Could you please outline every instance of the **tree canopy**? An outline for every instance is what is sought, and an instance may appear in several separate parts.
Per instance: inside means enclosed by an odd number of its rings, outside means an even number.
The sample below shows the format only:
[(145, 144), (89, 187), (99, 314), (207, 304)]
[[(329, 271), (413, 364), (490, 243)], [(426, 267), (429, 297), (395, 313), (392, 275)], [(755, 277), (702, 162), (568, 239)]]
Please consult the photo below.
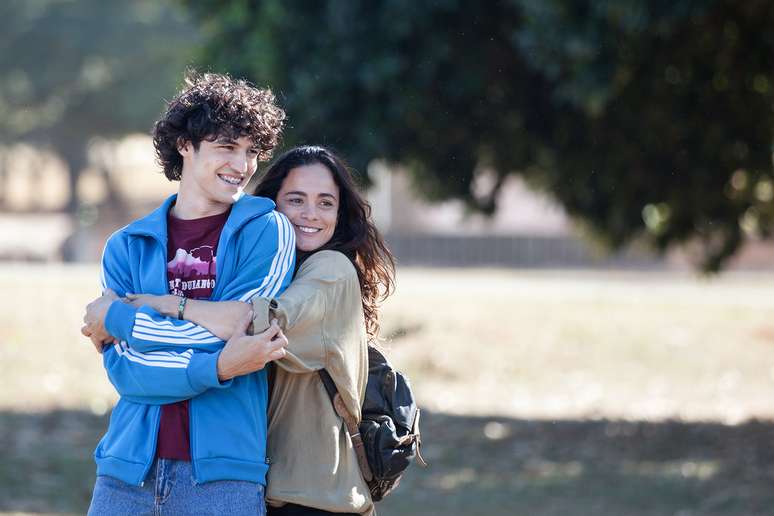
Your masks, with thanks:
[(163, 107), (163, 98), (172, 95), (197, 37), (178, 7), (150, 0), (122, 0), (106, 2), (101, 0), (11, 0), (0, 4), (0, 70), (0, 140), (6, 143), (27, 142), (53, 150), (68, 164), (71, 190), (70, 210), (74, 211), (78, 205), (75, 186), (80, 172), (85, 165), (87, 143), (96, 136), (117, 137), (135, 131), (147, 132), (154, 119)]
[[(490, 213), (494, 210), (497, 191), (508, 174), (522, 174), (531, 184), (548, 191), (576, 218), (612, 247), (643, 237), (662, 250), (676, 243), (690, 243), (701, 251), (702, 266), (717, 270), (748, 235), (769, 236), (773, 212), (772, 157), (774, 106), (774, 4), (766, 0), (667, 1), (457, 0), (428, 1), (402, 0), (304, 2), (297, 0), (184, 0), (200, 21), (206, 38), (203, 63), (272, 86), (283, 95), (290, 116), (289, 141), (321, 142), (334, 146), (361, 170), (375, 157), (407, 165), (419, 190), (432, 200), (463, 199), (470, 208)], [(489, 175), (489, 182), (476, 181), (478, 175)]]

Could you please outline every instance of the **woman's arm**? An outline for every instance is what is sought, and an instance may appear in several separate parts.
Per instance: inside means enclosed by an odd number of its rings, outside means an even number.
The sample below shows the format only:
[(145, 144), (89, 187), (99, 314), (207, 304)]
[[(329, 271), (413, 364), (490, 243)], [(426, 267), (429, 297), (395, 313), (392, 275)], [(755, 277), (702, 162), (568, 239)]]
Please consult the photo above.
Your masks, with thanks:
[(311, 257), (302, 265), (294, 279), (285, 292), (273, 299), (255, 297), (252, 301), (253, 309), (253, 330), (258, 333), (268, 326), (271, 319), (276, 319), (289, 340), (286, 357), (276, 363), (282, 369), (295, 374), (312, 372), (327, 367), (330, 359), (337, 354), (345, 352), (341, 347), (352, 341), (352, 337), (361, 335), (363, 322), (362, 304), (356, 269), (342, 253), (331, 251), (320, 251)]
[[(231, 338), (237, 325), (248, 313), (251, 309), (251, 305), (240, 301), (211, 301), (190, 299), (186, 301), (183, 315), (184, 319), (204, 327), (222, 340), (227, 340)], [(177, 317), (180, 297), (172, 295), (143, 295), (127, 294), (127, 297), (134, 306), (139, 307), (144, 305), (152, 308), (164, 315), (171, 317)]]

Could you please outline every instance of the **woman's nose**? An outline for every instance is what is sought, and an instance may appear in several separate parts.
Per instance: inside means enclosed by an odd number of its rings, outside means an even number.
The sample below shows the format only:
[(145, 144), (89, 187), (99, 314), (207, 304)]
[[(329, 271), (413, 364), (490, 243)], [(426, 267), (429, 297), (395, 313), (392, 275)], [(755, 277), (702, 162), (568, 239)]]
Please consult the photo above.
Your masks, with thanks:
[(304, 208), (302, 212), (302, 216), (306, 219), (311, 220), (315, 220), (317, 219), (317, 215), (315, 207), (309, 204), (307, 204)]

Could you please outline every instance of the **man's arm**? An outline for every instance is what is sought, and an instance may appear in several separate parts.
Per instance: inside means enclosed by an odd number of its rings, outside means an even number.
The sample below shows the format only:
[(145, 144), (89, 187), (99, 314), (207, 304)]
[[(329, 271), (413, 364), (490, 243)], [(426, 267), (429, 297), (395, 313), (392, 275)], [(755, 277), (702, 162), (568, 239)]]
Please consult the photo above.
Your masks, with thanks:
[[(240, 242), (237, 259), (227, 283), (223, 285), (220, 300), (236, 300), (248, 303), (254, 297), (272, 297), (285, 290), (291, 281), (295, 260), (295, 236), (291, 225), (285, 216), (277, 212), (270, 212), (259, 219), (256, 229), (250, 226), (243, 228), (239, 237), (246, 241)], [(213, 351), (223, 346), (224, 341), (202, 326), (162, 314), (148, 307), (137, 307), (116, 300), (110, 305), (105, 318), (105, 326), (111, 335), (127, 342), (131, 348), (145, 352), (173, 350), (179, 345), (209, 351)], [(121, 296), (125, 294), (115, 290)]]
[(210, 369), (209, 361), (217, 359), (217, 355), (203, 352), (195, 353), (190, 349), (179, 352), (156, 352), (142, 353), (131, 349), (125, 342), (121, 341), (114, 344), (103, 352), (103, 362), (111, 382), (122, 397), (132, 402), (151, 404), (167, 404), (191, 398), (214, 386), (228, 386), (231, 382), (221, 383), (216, 376), (206, 383), (201, 380)]
[[(90, 305), (86, 315), (98, 326), (104, 326), (116, 342), (103, 348), (103, 363), (110, 381), (122, 397), (134, 402), (152, 404), (164, 404), (191, 398), (212, 387), (227, 387), (231, 382), (219, 382), (213, 363), (217, 362), (219, 347), (224, 343), (211, 335), (194, 332), (184, 327), (169, 333), (176, 336), (177, 349), (152, 352), (145, 352), (133, 348), (125, 337), (111, 331), (108, 324), (109, 307), (116, 307), (115, 315), (120, 315), (122, 308), (128, 306), (119, 300), (107, 305), (113, 297), (107, 294)], [(112, 289), (118, 296), (133, 289), (125, 236), (118, 232), (107, 241), (103, 254), (101, 276), (103, 289), (109, 294)], [(152, 334), (154, 330), (142, 326), (153, 326), (150, 315), (135, 310), (133, 317), (145, 321), (130, 330), (138, 336)], [(179, 337), (187, 331), (191, 333), (189, 341), (194, 341), (201, 347), (207, 344), (215, 347), (195, 353), (193, 345), (182, 347), (187, 341)], [(100, 307), (100, 300), (106, 305)]]
[[(197, 352), (190, 348), (183, 351), (152, 351), (144, 353), (132, 349), (123, 341), (115, 343), (110, 350), (104, 353), (104, 362), (111, 380), (123, 397), (132, 401), (150, 404), (165, 404), (193, 397), (214, 385), (221, 386), (229, 385), (231, 379), (263, 368), (268, 361), (284, 358), (287, 341), (276, 322), (266, 331), (257, 336), (246, 336), (244, 332), (253, 319), (250, 312), (240, 322), (224, 349), (215, 353)], [(211, 363), (214, 359), (217, 372), (213, 378)], [(202, 377), (206, 380), (204, 384), (199, 383)]]
[[(170, 395), (185, 399), (196, 395), (209, 388), (223, 388), (230, 384), (218, 381), (219, 368), (235, 371), (234, 361), (244, 350), (236, 346), (227, 353), (222, 352), (224, 342), (204, 328), (194, 324), (164, 316), (147, 307), (136, 308), (120, 301), (114, 301), (110, 306), (104, 319), (108, 332), (118, 340), (119, 344), (105, 349), (104, 361), (111, 380), (120, 394), (141, 392), (167, 400)], [(236, 264), (236, 272), (224, 289), (223, 299), (249, 300), (254, 296), (282, 291), (290, 281), (295, 257), (295, 241), (292, 227), (284, 216), (274, 212), (266, 215), (260, 235), (255, 236), (241, 251)], [(112, 288), (121, 296), (131, 289), (127, 263), (121, 261), (120, 239), (110, 238), (103, 260), (104, 286)], [(280, 351), (264, 345), (260, 350), (268, 357), (277, 355)], [(167, 381), (159, 383), (156, 376), (163, 371), (168, 376)], [(153, 353), (171, 353), (173, 355), (157, 355)], [(167, 356), (175, 360), (159, 360)]]

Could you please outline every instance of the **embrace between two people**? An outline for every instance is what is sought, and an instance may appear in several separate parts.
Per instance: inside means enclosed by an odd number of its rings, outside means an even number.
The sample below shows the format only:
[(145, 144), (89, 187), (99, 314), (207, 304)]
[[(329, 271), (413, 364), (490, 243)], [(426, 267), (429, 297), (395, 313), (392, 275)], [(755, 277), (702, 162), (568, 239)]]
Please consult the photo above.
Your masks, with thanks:
[[(261, 161), (268, 160), (279, 139), (285, 115), (270, 91), (220, 74), (191, 75), (152, 130), (158, 160), (168, 180), (179, 181), (178, 192), (150, 214), (117, 231), (108, 239), (102, 259), (102, 295), (87, 306), (82, 331), (101, 353), (108, 377), (120, 395), (106, 432), (94, 452), (98, 473), (88, 514), (329, 514), (372, 514), (373, 504), (348, 434), (332, 405), (316, 371), (324, 369), (330, 374), (349, 414), (359, 420), (368, 371), (368, 345), (378, 337), (378, 302), (394, 288), (394, 260), (370, 218), (370, 207), (358, 192), (350, 170), (341, 159), (324, 147), (297, 147), (278, 157), (261, 177), (252, 196), (242, 193)], [(266, 364), (276, 364), (270, 403)]]

